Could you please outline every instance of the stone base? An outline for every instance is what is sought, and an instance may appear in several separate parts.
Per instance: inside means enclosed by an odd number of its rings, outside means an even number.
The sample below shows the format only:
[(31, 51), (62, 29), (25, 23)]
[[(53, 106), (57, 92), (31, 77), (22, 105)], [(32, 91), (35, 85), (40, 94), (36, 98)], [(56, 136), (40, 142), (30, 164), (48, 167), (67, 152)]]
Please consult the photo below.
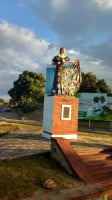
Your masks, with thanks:
[(65, 168), (65, 169), (69, 174), (73, 175), (73, 173), (71, 169), (64, 156), (63, 153), (58, 146), (53, 140), (51, 143), (51, 157), (60, 163), (61, 166)]
[(66, 96), (49, 96), (45, 95), (44, 101), (44, 105), (43, 122), (43, 132), (42, 137), (49, 139), (52, 137), (62, 137), (66, 139), (77, 139), (77, 135), (78, 119), (78, 98)]

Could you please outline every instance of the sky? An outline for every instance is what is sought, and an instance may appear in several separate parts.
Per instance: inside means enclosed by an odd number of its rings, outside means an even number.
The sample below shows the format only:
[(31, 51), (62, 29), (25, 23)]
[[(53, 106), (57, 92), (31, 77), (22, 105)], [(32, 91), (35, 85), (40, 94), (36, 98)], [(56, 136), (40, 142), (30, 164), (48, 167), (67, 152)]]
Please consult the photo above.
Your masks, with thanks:
[(63, 46), (66, 48), (66, 55), (73, 59), (80, 60), (81, 70), (83, 73), (91, 72), (96, 75), (97, 79), (104, 79), (108, 85), (112, 88), (112, 25), (112, 0), (43, 0), (0, 0), (0, 98), (8, 99), (9, 97), (7, 91), (13, 87), (13, 82), (18, 79), (19, 74), (26, 70), (46, 74), (46, 66), (50, 65), (53, 57), (59, 53), (59, 48)]

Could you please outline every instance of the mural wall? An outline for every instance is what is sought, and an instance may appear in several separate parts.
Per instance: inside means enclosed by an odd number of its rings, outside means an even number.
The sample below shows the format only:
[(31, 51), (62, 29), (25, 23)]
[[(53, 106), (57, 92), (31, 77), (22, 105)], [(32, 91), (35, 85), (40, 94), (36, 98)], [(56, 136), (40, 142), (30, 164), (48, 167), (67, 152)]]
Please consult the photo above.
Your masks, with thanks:
[(80, 93), (79, 96), (79, 105), (78, 118), (81, 119), (95, 120), (112, 121), (112, 93), (111, 95), (104, 93)]

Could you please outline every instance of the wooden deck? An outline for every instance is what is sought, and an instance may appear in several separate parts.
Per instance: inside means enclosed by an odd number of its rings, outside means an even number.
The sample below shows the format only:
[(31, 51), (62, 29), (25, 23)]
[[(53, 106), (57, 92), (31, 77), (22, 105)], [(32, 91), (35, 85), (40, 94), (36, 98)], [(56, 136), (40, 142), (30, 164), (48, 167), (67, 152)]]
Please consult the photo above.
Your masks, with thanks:
[(69, 200), (80, 200), (96, 196), (104, 194), (108, 194), (110, 197), (112, 194), (112, 148), (106, 149), (98, 149), (86, 151), (75, 151), (68, 141), (69, 140), (67, 140), (63, 138), (53, 138), (52, 140), (56, 143), (70, 167), (73, 173), (76, 175), (87, 184), (94, 184), (98, 183), (102, 185), (104, 189), (101, 191), (93, 192), (89, 194), (86, 194), (82, 196), (70, 199), (66, 199)]

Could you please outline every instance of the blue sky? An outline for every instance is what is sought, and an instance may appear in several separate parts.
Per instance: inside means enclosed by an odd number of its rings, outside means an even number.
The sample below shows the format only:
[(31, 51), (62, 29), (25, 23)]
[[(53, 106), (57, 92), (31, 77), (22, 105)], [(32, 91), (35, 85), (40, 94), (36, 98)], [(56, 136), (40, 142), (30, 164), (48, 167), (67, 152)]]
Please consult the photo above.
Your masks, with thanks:
[(98, 79), (104, 79), (112, 89), (112, 83), (111, 79), (112, 75), (112, 69), (111, 65), (112, 61), (112, 28), (111, 24), (112, 18), (112, 1), (110, 0), (73, 0), (13, 0), (9, 1), (5, 0), (4, 1), (0, 0), (0, 86), (1, 84), (0, 93), (0, 98), (8, 98), (7, 91), (13, 86), (13, 82), (17, 79), (19, 74), (24, 70), (28, 70), (46, 74), (45, 73), (46, 69), (46, 65), (51, 63), (52, 58), (58, 53), (60, 47), (63, 46), (66, 48), (66, 54), (72, 59), (79, 59), (81, 64), (81, 68), (83, 72), (91, 72), (95, 74)]
[[(32, 30), (38, 37), (43, 38), (51, 42), (51, 41), (56, 43), (57, 39), (56, 35), (52, 33), (49, 29), (49, 27), (45, 24), (41, 23), (41, 21), (36, 17), (29, 13), (29, 10), (26, 8), (25, 7), (23, 3), (22, 5), (22, 1), (14, 0), (9, 1), (5, 0), (0, 0), (0, 5), (1, 3), (0, 10), (0, 20), (5, 20), (10, 23), (16, 25), (20, 27), (28, 28)], [(39, 28), (40, 27), (42, 28)]]

